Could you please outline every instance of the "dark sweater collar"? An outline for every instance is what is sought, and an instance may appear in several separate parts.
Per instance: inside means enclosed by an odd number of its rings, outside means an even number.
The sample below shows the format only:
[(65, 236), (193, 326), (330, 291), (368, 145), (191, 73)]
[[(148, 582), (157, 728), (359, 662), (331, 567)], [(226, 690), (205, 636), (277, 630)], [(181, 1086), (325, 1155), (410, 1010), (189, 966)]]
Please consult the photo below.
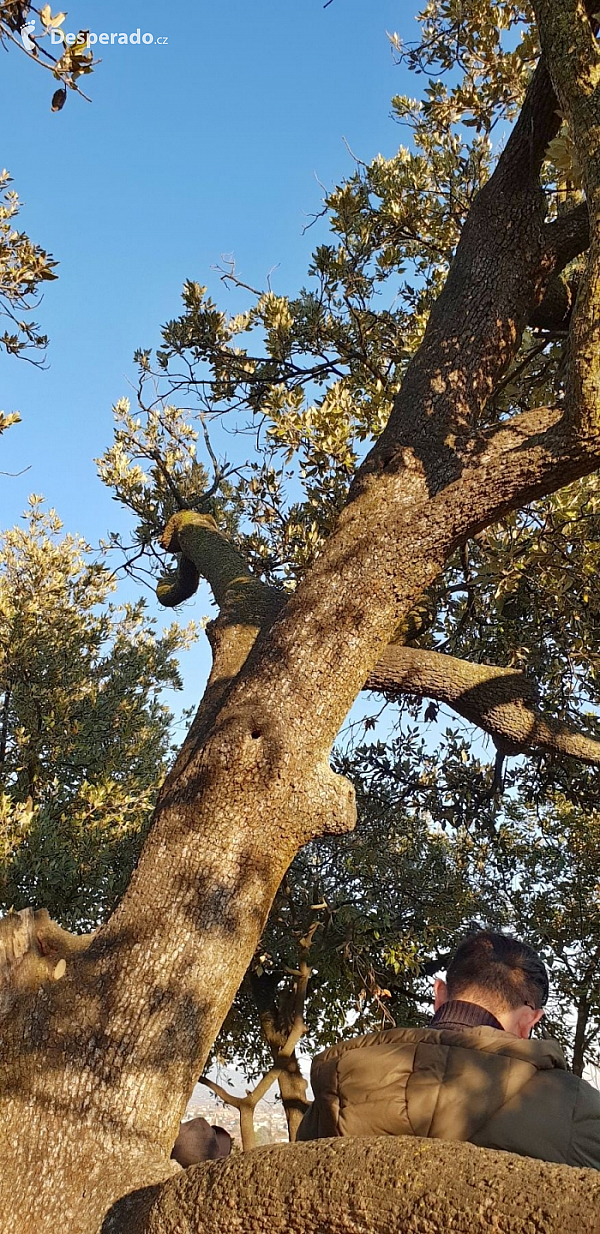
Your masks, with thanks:
[(495, 1016), (479, 1005), (458, 1000), (449, 1000), (435, 1013), (430, 1026), (437, 1029), (466, 1029), (475, 1027), (486, 1026), (504, 1031), (503, 1026)]

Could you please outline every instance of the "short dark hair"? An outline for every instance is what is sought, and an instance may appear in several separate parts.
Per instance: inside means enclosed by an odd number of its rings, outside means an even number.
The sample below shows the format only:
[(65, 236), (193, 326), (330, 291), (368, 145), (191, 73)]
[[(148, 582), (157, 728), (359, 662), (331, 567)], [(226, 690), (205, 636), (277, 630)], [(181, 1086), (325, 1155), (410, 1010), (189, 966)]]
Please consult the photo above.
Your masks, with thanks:
[(540, 1010), (546, 1004), (549, 993), (548, 973), (541, 958), (531, 946), (510, 936), (486, 930), (480, 930), (469, 935), (458, 947), (451, 960), (447, 970), (447, 984), (449, 998), (459, 999), (461, 994), (470, 988), (479, 988), (490, 993), (503, 1008), (513, 1010), (524, 1004)]

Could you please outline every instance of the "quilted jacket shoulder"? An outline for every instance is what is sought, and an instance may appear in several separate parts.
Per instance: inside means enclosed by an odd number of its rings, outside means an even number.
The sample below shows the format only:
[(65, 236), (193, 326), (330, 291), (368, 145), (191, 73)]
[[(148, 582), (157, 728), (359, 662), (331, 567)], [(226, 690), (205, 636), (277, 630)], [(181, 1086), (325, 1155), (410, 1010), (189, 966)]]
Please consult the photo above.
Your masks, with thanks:
[(336, 1136), (413, 1135), (450, 1140), (461, 1140), (560, 1163), (600, 1168), (600, 1094), (591, 1085), (568, 1072), (560, 1046), (554, 1040), (524, 1040), (492, 1027), (467, 1029), (392, 1029), (337, 1044), (315, 1058), (310, 1075), (315, 1099), (300, 1127), (300, 1140)]

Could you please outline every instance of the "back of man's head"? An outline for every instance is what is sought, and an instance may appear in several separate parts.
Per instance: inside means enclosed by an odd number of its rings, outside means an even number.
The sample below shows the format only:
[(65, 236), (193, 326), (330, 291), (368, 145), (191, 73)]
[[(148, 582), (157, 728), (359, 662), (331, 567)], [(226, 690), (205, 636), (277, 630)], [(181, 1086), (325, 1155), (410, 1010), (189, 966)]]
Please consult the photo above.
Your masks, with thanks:
[(485, 996), (484, 1005), (493, 1011), (512, 1011), (524, 1005), (540, 1010), (548, 1000), (549, 986), (548, 975), (543, 961), (531, 946), (510, 936), (482, 930), (468, 936), (458, 947), (448, 966), (446, 981), (448, 998), (458, 1000), (476, 1001), (477, 992)]

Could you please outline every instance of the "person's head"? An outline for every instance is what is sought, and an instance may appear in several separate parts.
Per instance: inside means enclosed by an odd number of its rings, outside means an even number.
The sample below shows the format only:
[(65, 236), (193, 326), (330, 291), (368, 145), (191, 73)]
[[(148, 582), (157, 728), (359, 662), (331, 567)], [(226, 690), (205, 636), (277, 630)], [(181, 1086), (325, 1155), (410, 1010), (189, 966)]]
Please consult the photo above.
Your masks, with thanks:
[(469, 935), (458, 947), (449, 964), (445, 981), (435, 980), (435, 1011), (449, 1000), (459, 1000), (478, 1004), (494, 1015), (506, 1031), (522, 1038), (528, 1038), (533, 1028), (542, 1017), (549, 990), (548, 974), (542, 960), (532, 947), (510, 936), (483, 930)]
[(232, 1140), (228, 1133), (223, 1128), (216, 1126), (210, 1126), (204, 1118), (199, 1117), (180, 1123), (179, 1133), (170, 1157), (175, 1160), (185, 1168), (203, 1161), (220, 1159), (229, 1155), (232, 1147)]

